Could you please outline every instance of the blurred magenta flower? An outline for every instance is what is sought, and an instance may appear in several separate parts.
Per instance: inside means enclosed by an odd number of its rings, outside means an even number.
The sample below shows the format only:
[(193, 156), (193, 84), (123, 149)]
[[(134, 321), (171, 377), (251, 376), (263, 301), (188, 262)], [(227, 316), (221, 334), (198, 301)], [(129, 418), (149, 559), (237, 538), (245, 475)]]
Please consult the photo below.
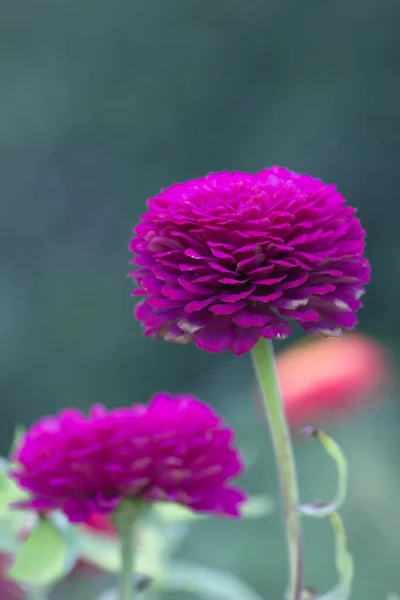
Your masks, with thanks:
[(131, 261), (137, 268), (130, 273), (140, 287), (132, 294), (145, 296), (135, 309), (136, 316), (145, 328), (144, 334), (184, 344), (193, 340), (197, 347), (213, 352), (229, 349), (237, 356), (249, 351), (261, 336), (268, 339), (287, 337), (290, 333), (289, 319), (296, 321), (306, 332), (337, 336), (343, 329), (353, 329), (357, 323), (356, 312), (361, 306), (360, 298), (370, 277), (369, 263), (363, 255), (365, 233), (355, 215), (356, 209), (346, 205), (343, 197), (335, 188), (307, 175), (300, 175), (283, 168), (271, 167), (254, 175), (240, 172), (214, 173), (196, 180), (174, 185), (148, 201), (148, 209), (135, 229), (129, 248), (136, 255)]
[(298, 343), (278, 355), (277, 360), (278, 377), (288, 421), (293, 426), (299, 426), (320, 420), (324, 421), (344, 416), (367, 405), (374, 397), (376, 393), (388, 386), (393, 378), (390, 358), (380, 343), (364, 335), (356, 334), (346, 334), (339, 340), (316, 340)]
[(12, 557), (7, 554), (0, 553), (0, 600), (22, 600), (27, 598), (27, 594), (21, 586), (14, 581), (8, 578), (7, 572), (11, 566), (13, 561)]
[(11, 475), (21, 487), (30, 493), (32, 497), (18, 505), (41, 511), (60, 509), (74, 522), (84, 522), (95, 512), (104, 514), (113, 512), (123, 499), (137, 499), (146, 502), (164, 501), (178, 503), (197, 511), (232, 517), (240, 517), (240, 506), (247, 498), (242, 491), (231, 486), (231, 479), (241, 474), (243, 467), (239, 452), (234, 445), (234, 433), (211, 408), (189, 395), (173, 397), (166, 393), (157, 393), (147, 406), (140, 405), (108, 411), (103, 405), (92, 406), (88, 418), (78, 410), (70, 408), (53, 417), (44, 417), (31, 427), (23, 437), (14, 455), (15, 468)]

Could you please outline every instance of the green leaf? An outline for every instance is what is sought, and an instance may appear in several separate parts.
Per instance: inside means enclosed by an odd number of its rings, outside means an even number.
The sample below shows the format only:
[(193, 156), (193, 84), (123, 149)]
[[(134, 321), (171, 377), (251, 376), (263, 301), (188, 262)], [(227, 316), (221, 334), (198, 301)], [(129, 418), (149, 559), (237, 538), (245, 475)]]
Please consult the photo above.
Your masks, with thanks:
[(95, 534), (91, 534), (85, 531), (81, 532), (79, 537), (80, 555), (82, 559), (94, 565), (107, 572), (114, 573), (118, 573), (121, 567), (120, 552), (120, 546), (118, 541), (110, 539), (107, 537)]
[(43, 586), (52, 584), (61, 579), (68, 571), (69, 556), (70, 552), (66, 538), (51, 521), (47, 520), (41, 519), (35, 528), (17, 553), (15, 561), (8, 575), (13, 579), (19, 582), (34, 586)]
[[(135, 562), (135, 569), (139, 572), (144, 573), (152, 578), (158, 578), (163, 571), (166, 558), (167, 548), (167, 541), (161, 528), (150, 524), (144, 523), (139, 528), (140, 550), (137, 554)], [(81, 530), (79, 534), (79, 548), (81, 558), (107, 572), (114, 573), (119, 573), (121, 568), (120, 545), (119, 540)]]
[(79, 543), (78, 541), (80, 528), (72, 525), (67, 518), (65, 514), (59, 511), (55, 511), (47, 518), (63, 536), (67, 545), (67, 552), (64, 572), (64, 576), (73, 569), (79, 557)]
[(183, 506), (177, 504), (171, 503), (158, 503), (153, 506), (152, 510), (156, 517), (165, 523), (184, 522), (194, 522), (206, 518), (206, 516), (195, 512)]
[(342, 451), (336, 442), (322, 431), (307, 427), (301, 432), (308, 436), (317, 438), (322, 444), (325, 450), (334, 460), (337, 468), (338, 477), (338, 481), (336, 494), (332, 501), (328, 502), (318, 503), (303, 504), (298, 507), (300, 512), (306, 516), (321, 517), (329, 516), (333, 513), (337, 512), (342, 505), (346, 497), (347, 492), (348, 472), (347, 461)]
[(33, 513), (25, 511), (21, 511), (11, 508), (12, 503), (23, 500), (27, 497), (27, 494), (20, 489), (13, 480), (9, 477), (8, 473), (10, 466), (6, 460), (0, 458), (0, 549), (9, 552), (14, 553), (18, 544), (18, 535), (29, 520)]
[(10, 455), (12, 454), (17, 447), (22, 437), (25, 433), (26, 429), (22, 424), (18, 424), (15, 428), (11, 444), (10, 451)]
[[(154, 505), (152, 509), (154, 514), (163, 522), (167, 524), (180, 522), (187, 523), (196, 522), (210, 517), (208, 515), (200, 514), (180, 505), (172, 503), (160, 503)], [(275, 507), (272, 499), (264, 495), (250, 497), (247, 502), (243, 505), (242, 517), (248, 519), (256, 519), (272, 513)]]
[(185, 561), (175, 561), (170, 564), (161, 583), (161, 588), (170, 591), (185, 591), (193, 593), (198, 598), (202, 600), (264, 600), (261, 596), (249, 587), (237, 577), (229, 573), (213, 569)]
[(9, 507), (11, 503), (23, 500), (27, 496), (8, 475), (8, 472), (10, 468), (10, 464), (4, 459), (0, 458), (0, 517), (3, 517), (10, 510)]
[(243, 506), (242, 514), (243, 518), (248, 519), (257, 519), (262, 517), (267, 516), (273, 513), (275, 509), (275, 505), (273, 500), (267, 496), (263, 495), (257, 496), (251, 496), (248, 500)]

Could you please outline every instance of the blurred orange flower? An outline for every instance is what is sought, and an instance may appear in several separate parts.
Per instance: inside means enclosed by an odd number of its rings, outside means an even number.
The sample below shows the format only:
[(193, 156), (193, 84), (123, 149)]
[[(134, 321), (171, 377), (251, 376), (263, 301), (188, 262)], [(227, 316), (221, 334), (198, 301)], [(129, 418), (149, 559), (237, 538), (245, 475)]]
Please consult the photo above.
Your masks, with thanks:
[(381, 391), (392, 379), (390, 361), (383, 347), (376, 341), (364, 335), (358, 334), (348, 334), (339, 339), (315, 339), (295, 344), (277, 356), (277, 369), (283, 399), (289, 424), (295, 427), (320, 420), (326, 421), (346, 415), (350, 412), (365, 405), (374, 398), (377, 392)]

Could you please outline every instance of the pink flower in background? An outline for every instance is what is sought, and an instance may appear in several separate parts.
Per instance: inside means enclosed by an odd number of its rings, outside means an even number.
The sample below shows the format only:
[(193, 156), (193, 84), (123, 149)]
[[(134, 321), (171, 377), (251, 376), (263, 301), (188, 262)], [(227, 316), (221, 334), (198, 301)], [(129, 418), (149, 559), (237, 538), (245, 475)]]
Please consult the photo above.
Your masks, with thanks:
[(4, 553), (0, 553), (0, 600), (23, 600), (28, 597), (26, 593), (21, 586), (14, 581), (8, 578), (7, 572), (11, 566), (13, 561), (12, 557)]
[(99, 533), (97, 534), (113, 537), (117, 536), (117, 532), (112, 522), (109, 515), (105, 514), (97, 513), (92, 513), (85, 522), (82, 524), (84, 528), (94, 533)]
[(148, 209), (135, 229), (129, 248), (136, 256), (130, 261), (137, 268), (130, 273), (139, 287), (132, 295), (145, 296), (135, 309), (136, 316), (144, 327), (144, 334), (184, 344), (193, 340), (197, 347), (213, 352), (229, 349), (237, 356), (249, 351), (260, 338), (281, 338), (290, 335), (290, 320), (296, 321), (305, 332), (333, 336), (339, 335), (342, 329), (353, 329), (357, 323), (356, 312), (361, 306), (360, 298), (370, 277), (369, 263), (363, 255), (365, 233), (355, 215), (355, 209), (346, 205), (343, 197), (335, 188), (307, 175), (301, 175), (276, 166), (253, 175), (239, 172), (213, 173), (207, 176), (170, 187), (148, 201)]
[(390, 361), (384, 349), (377, 341), (360, 334), (348, 334), (337, 340), (316, 340), (298, 343), (277, 356), (277, 371), (288, 422), (293, 426), (301, 426), (319, 419), (324, 420), (359, 409), (369, 403), (376, 393), (383, 389), (392, 379)]
[(70, 408), (53, 417), (44, 417), (31, 427), (23, 437), (14, 455), (15, 469), (11, 475), (25, 491), (29, 491), (32, 497), (18, 506), (41, 510), (61, 509), (73, 522), (85, 522), (93, 512), (105, 514), (113, 512), (123, 499), (130, 498), (150, 502), (158, 501), (175, 502), (197, 511), (233, 517), (240, 517), (240, 507), (246, 497), (242, 491), (231, 486), (231, 479), (241, 474), (243, 467), (239, 452), (234, 445), (234, 433), (211, 408), (189, 395), (172, 397), (165, 392), (154, 395), (148, 406), (140, 405), (108, 411), (102, 404), (93, 406), (88, 417), (77, 410)]

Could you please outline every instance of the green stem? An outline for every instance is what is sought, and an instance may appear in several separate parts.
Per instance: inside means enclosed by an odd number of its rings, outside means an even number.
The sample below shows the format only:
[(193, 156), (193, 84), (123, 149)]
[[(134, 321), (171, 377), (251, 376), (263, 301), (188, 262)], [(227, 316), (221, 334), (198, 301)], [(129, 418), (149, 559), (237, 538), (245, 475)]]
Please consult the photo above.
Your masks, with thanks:
[(297, 478), (292, 446), (290, 435), (281, 399), (277, 378), (273, 348), (270, 341), (261, 338), (252, 351), (253, 362), (263, 396), (263, 404), (270, 428), (280, 481), (283, 505), (283, 512), (287, 541), (289, 564), (289, 585), (287, 595), (287, 600), (300, 600), (302, 593), (302, 576), (303, 564), (302, 537), (300, 517), (298, 510), (299, 500)]
[(122, 566), (120, 580), (120, 600), (133, 600), (134, 596), (133, 564), (134, 554), (133, 524), (131, 524), (120, 534), (121, 540), (121, 552)]
[(137, 518), (138, 510), (137, 506), (130, 502), (123, 502), (114, 514), (113, 521), (119, 533), (121, 548), (121, 567), (119, 583), (119, 600), (134, 600), (135, 595), (134, 576), (134, 526)]

